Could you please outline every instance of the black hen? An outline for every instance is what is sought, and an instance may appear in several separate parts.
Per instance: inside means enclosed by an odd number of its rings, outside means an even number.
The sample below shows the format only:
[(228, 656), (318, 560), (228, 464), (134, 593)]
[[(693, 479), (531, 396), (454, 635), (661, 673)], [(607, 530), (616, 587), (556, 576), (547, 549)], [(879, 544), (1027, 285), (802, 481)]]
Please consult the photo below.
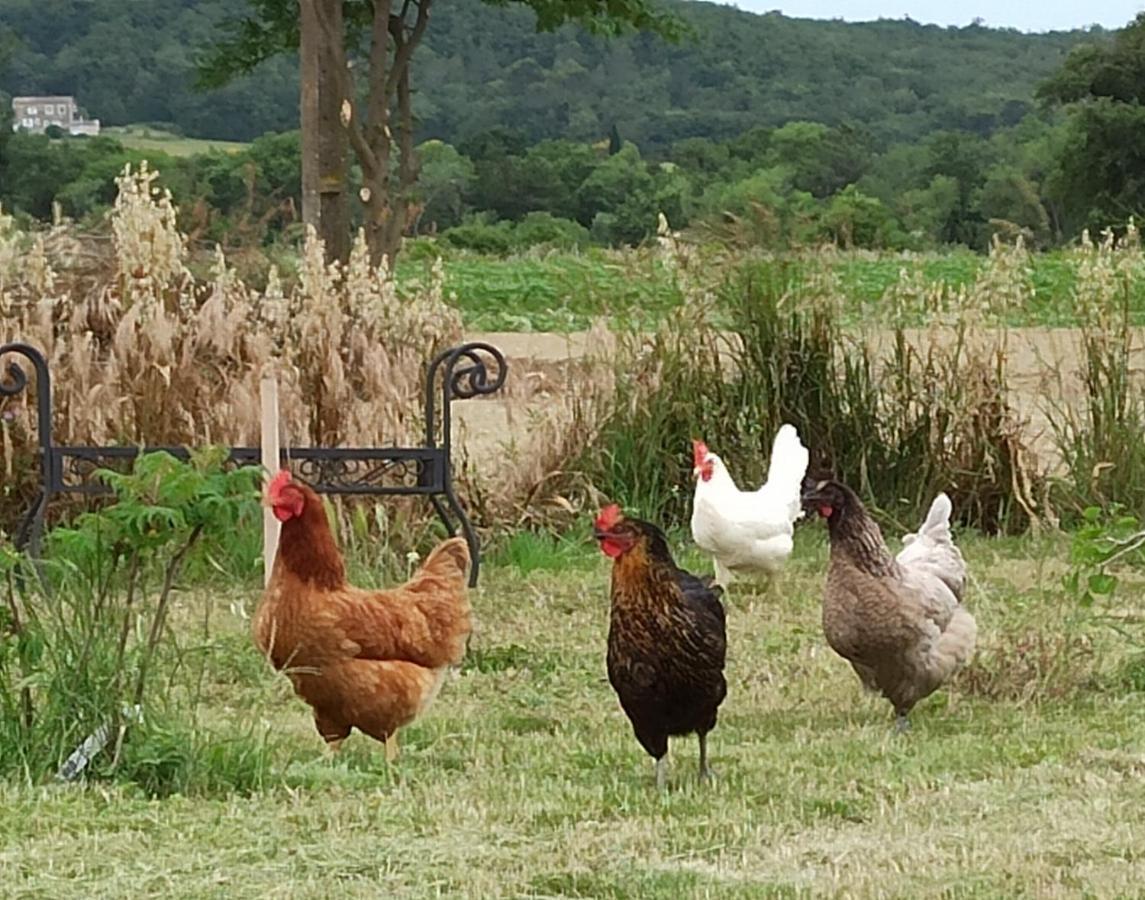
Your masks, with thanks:
[(697, 733), (700, 747), (700, 776), (707, 781), (712, 775), (707, 762), (706, 736), (716, 724), (718, 707), (728, 692), (723, 672), (726, 653), (725, 613), (719, 598), (722, 590), (676, 566), (662, 532), (651, 523), (623, 517), (615, 504), (602, 511), (595, 524), (595, 534), (604, 553), (613, 558), (607, 664), (609, 679), (642, 747), (656, 760), (656, 786), (665, 786), (668, 737)]

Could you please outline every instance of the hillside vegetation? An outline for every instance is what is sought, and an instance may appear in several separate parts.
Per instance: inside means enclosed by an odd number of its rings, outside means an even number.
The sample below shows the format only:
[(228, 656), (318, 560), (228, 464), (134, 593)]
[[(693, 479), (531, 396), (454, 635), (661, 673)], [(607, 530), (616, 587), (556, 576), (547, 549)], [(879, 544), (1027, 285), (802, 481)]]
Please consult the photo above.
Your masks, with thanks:
[[(415, 70), (422, 135), (456, 142), (498, 125), (524, 128), (530, 141), (557, 138), (596, 140), (618, 122), (625, 138), (650, 151), (685, 137), (729, 138), (756, 126), (805, 119), (831, 124), (860, 122), (882, 143), (915, 139), (937, 129), (967, 129), (983, 134), (1018, 121), (1031, 108), (1034, 86), (1056, 69), (1083, 32), (1031, 35), (972, 26), (960, 29), (921, 25), (907, 20), (857, 24), (790, 19), (778, 14), (758, 15), (708, 3), (664, 2), (695, 29), (696, 37), (674, 46), (641, 34), (606, 42), (573, 28), (537, 35), (529, 10), (492, 8), (474, 0), (452, 0), (437, 7)], [(296, 60), (286, 56), (218, 92), (196, 92), (194, 66), (202, 50), (218, 38), (220, 22), (243, 12), (244, 4), (226, 0), (6, 0), (0, 35), (0, 90), (12, 94), (51, 92), (74, 94), (90, 114), (113, 126), (145, 121), (171, 123), (189, 136), (242, 140), (297, 126)]]
[[(855, 24), (798, 20), (699, 3), (669, 5), (693, 30), (679, 45), (642, 33), (611, 40), (567, 28), (538, 35), (528, 10), (465, 1), (443, 5), (414, 60), (417, 183), (402, 195), (405, 236), (436, 238), (435, 255), (460, 250), (503, 257), (536, 247), (566, 250), (641, 244), (663, 227), (730, 248), (800, 249), (830, 243), (846, 248), (925, 251), (953, 245), (985, 252), (995, 235), (1042, 250), (1112, 229), (1119, 235), (1145, 210), (1145, 181), (1139, 178), (1143, 132), (1145, 16), (1121, 30), (1029, 35), (980, 27), (938, 28), (905, 20)], [(218, 72), (219, 59), (246, 60), (243, 45), (226, 42), (235, 4), (164, 1), (146, 10), (121, 1), (17, 3), (0, 41), (0, 90), (73, 92), (120, 137), (54, 140), (44, 135), (11, 134), (0, 102), (0, 204), (21, 218), (48, 220), (54, 211), (98, 227), (124, 166), (149, 161), (182, 210), (181, 224), (192, 237), (235, 245), (293, 249), (300, 235), (300, 143), (293, 127), (297, 118), (297, 72), (289, 54), (271, 58), (216, 91), (196, 91), (196, 73)], [(347, 171), (351, 197), (362, 197), (359, 166)], [(354, 228), (362, 223), (361, 204), (354, 199)], [(256, 136), (248, 147), (222, 139)], [(159, 142), (140, 135), (160, 132), (174, 136)]]

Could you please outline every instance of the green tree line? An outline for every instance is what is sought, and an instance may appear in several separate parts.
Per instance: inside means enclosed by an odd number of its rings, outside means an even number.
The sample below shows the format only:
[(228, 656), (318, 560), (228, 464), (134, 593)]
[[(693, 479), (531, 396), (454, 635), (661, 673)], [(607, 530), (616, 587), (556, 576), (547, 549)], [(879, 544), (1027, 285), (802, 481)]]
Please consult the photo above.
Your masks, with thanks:
[[(1032, 108), (1035, 85), (1059, 68), (1069, 50), (1088, 37), (1082, 32), (1030, 35), (981, 27), (945, 28), (900, 20), (855, 24), (758, 15), (715, 4), (666, 0), (659, 4), (691, 26), (692, 37), (674, 45), (650, 34), (630, 34), (603, 42), (577, 26), (539, 34), (535, 12), (524, 7), (491, 8), (478, 0), (453, 0), (434, 7), (434, 21), (415, 60), (419, 140), (434, 138), (456, 143), (498, 126), (523, 128), (530, 143), (548, 139), (593, 141), (620, 122), (627, 138), (654, 155), (688, 136), (727, 141), (758, 125), (775, 127), (796, 119), (827, 124), (862, 123), (878, 145), (914, 140), (941, 128), (985, 135), (1015, 123)], [(289, 53), (217, 91), (196, 90), (196, 66), (227, 24), (247, 11), (247, 3), (225, 0), (5, 0), (0, 23), (0, 90), (14, 95), (46, 92), (73, 94), (89, 115), (111, 125), (161, 121), (190, 136), (249, 140), (268, 131), (285, 131), (298, 127), (297, 59)]]
[[(534, 120), (524, 117), (513, 127), (495, 124), (445, 140), (431, 136), (419, 144), (420, 174), (408, 234), (435, 233), (457, 246), (499, 254), (538, 244), (568, 245), (637, 243), (654, 233), (661, 212), (673, 228), (695, 227), (726, 241), (780, 247), (832, 240), (849, 247), (916, 248), (955, 244), (983, 249), (994, 232), (1021, 233), (1034, 245), (1047, 246), (1074, 238), (1082, 229), (1115, 226), (1145, 211), (1145, 116), (1145, 16), (1118, 33), (1092, 32), (1034, 86), (1013, 123), (998, 119), (985, 128), (943, 126), (903, 140), (888, 139), (874, 123), (793, 119), (777, 124), (756, 123), (727, 137), (686, 135), (659, 142), (642, 133), (639, 121), (622, 119), (583, 138), (539, 136)], [(299, 157), (297, 133), (265, 135), (240, 154), (213, 153), (179, 160), (125, 149), (113, 139), (57, 139), (9, 132), (0, 122), (0, 204), (23, 215), (46, 219), (56, 201), (74, 218), (97, 215), (114, 197), (113, 175), (127, 162), (149, 157), (181, 205), (185, 228), (197, 237), (231, 241), (274, 240), (298, 221)]]

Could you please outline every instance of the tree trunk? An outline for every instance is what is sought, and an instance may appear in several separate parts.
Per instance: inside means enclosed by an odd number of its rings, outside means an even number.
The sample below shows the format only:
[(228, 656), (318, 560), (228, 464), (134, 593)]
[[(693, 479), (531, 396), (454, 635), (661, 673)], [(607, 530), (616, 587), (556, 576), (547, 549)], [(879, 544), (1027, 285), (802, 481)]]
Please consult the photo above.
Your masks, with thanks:
[(300, 117), (301, 139), (301, 194), (303, 223), (320, 230), (320, 202), (319, 181), (320, 175), (318, 74), (319, 70), (318, 61), (322, 44), (320, 28), (315, 5), (316, 0), (300, 0)]
[[(323, 41), (330, 51), (333, 75), (339, 86), (339, 109), (342, 132), (360, 164), (363, 176), (362, 200), (366, 208), (364, 227), (372, 263), (379, 264), (384, 257), (392, 268), (408, 218), (409, 201), (418, 176), (415, 158), (409, 69), (411, 58), (426, 29), (432, 0), (374, 0), (368, 68), (369, 89), (365, 104), (358, 103), (354, 83), (347, 68), (343, 28), (334, 28), (332, 15), (327, 9), (319, 18)], [(397, 142), (389, 124), (397, 117)], [(392, 161), (395, 145), (398, 153), (396, 172)]]
[[(319, 235), (324, 241), (327, 261), (348, 261), (351, 246), (350, 223), (350, 207), (346, 181), (347, 163), (347, 135), (340, 122), (342, 101), (341, 81), (336, 68), (339, 64), (338, 54), (324, 46), (318, 60), (318, 107), (319, 133), (318, 137), (320, 213)], [(343, 34), (342, 5), (341, 0), (320, 0), (324, 7), (323, 13), (335, 34)]]
[(326, 260), (346, 261), (350, 250), (349, 203), (346, 191), (346, 136), (340, 121), (342, 93), (342, 84), (337, 70), (339, 56), (329, 42), (330, 35), (340, 35), (343, 30), (341, 2), (337, 0), (300, 0), (300, 103), (302, 174), (302, 217), (305, 224), (313, 226), (324, 244)]

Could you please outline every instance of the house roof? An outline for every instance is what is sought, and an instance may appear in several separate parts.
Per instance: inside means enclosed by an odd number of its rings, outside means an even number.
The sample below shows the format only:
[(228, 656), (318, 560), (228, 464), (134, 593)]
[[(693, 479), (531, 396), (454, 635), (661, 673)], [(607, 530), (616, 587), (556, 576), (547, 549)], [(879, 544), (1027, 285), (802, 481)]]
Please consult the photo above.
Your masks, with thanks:
[(33, 102), (54, 103), (64, 102), (75, 103), (74, 96), (70, 95), (37, 95), (33, 96), (18, 96), (12, 98), (12, 104), (23, 103), (25, 104)]

